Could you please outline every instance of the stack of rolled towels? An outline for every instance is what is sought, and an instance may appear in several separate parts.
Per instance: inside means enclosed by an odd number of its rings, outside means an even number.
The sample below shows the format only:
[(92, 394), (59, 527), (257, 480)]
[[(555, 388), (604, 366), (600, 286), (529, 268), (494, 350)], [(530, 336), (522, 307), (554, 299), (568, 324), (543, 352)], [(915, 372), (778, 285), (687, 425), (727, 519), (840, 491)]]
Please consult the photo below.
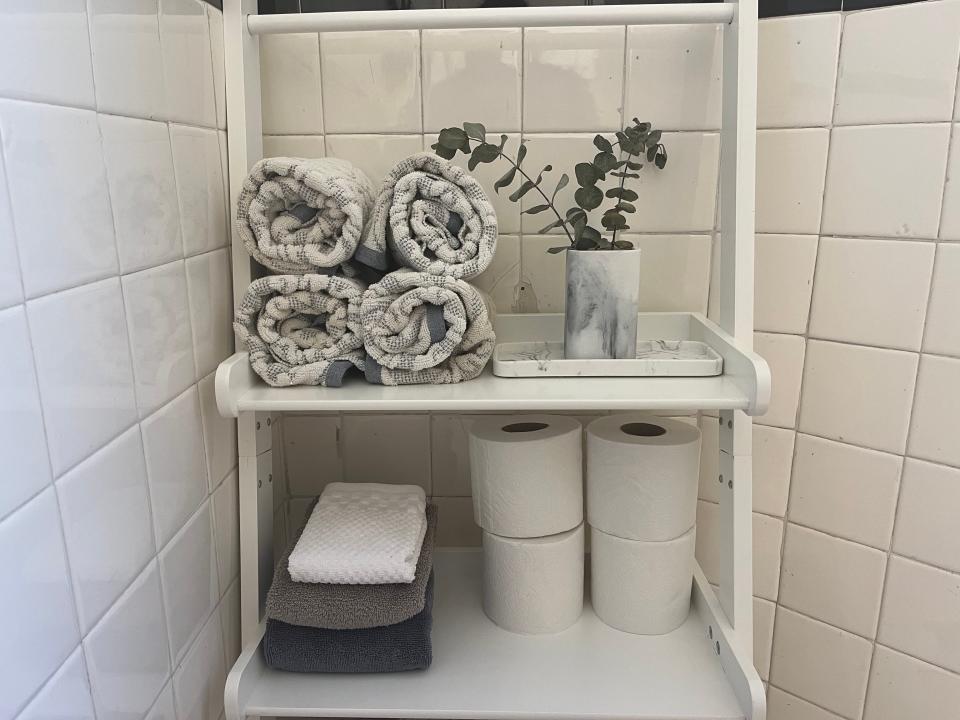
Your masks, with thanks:
[(233, 327), (247, 348), (252, 369), (272, 386), (309, 385), (340, 386), (347, 371), (356, 368), (371, 382), (386, 385), (455, 383), (477, 377), (492, 355), (495, 341), (488, 298), (466, 281), (484, 272), (494, 257), (497, 235), (496, 213), (479, 183), (461, 168), (431, 153), (418, 153), (394, 166), (376, 193), (370, 179), (348, 162), (337, 159), (268, 158), (257, 163), (244, 183), (238, 199), (237, 229), (250, 256), (275, 273), (252, 282), (238, 307)]
[(437, 507), (427, 503), (422, 487), (368, 483), (329, 483), (308, 514), (307, 522), (277, 565), (266, 603), (266, 628), (262, 650), (267, 664), (279, 670), (316, 673), (381, 673), (428, 669), (432, 660), (433, 548), (437, 522)]

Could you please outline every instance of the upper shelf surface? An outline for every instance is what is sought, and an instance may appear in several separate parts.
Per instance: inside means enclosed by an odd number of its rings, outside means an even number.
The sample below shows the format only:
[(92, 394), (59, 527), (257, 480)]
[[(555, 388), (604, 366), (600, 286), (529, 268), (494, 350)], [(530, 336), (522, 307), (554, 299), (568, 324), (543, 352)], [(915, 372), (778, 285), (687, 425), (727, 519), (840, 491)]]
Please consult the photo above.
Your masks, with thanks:
[[(218, 407), (224, 416), (236, 416), (239, 412), (414, 411), (452, 411), (595, 410), (634, 410), (695, 411), (705, 409), (742, 409), (753, 415), (764, 412), (769, 401), (770, 381), (768, 365), (755, 353), (738, 348), (732, 339), (710, 321), (695, 313), (642, 313), (639, 319), (639, 337), (653, 339), (692, 339), (706, 342), (724, 358), (724, 375), (713, 377), (602, 378), (598, 377), (501, 378), (494, 376), (489, 367), (476, 379), (458, 384), (391, 387), (368, 384), (358, 377), (348, 379), (342, 388), (329, 388), (306, 386), (271, 388), (251, 371), (245, 353), (237, 353), (220, 364), (216, 381)], [(501, 314), (495, 319), (497, 342), (514, 342), (562, 337), (563, 318), (562, 314)]]

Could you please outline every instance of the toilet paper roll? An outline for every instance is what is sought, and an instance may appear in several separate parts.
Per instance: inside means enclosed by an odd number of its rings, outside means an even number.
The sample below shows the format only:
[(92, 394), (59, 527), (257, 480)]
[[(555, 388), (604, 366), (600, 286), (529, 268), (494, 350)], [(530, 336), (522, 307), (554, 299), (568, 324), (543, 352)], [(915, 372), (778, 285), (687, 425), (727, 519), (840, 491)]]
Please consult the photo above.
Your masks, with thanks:
[(499, 626), (514, 633), (537, 634), (560, 632), (576, 622), (582, 612), (584, 573), (584, 528), (582, 524), (566, 532), (542, 538), (505, 538), (483, 531), (484, 570), (483, 585), (483, 607), (488, 617)]
[(572, 529), (583, 521), (582, 456), (581, 424), (574, 418), (565, 416), (531, 415), (512, 418), (490, 417), (477, 420), (470, 429), (469, 448), (474, 517), (478, 526), (495, 535), (523, 538), (548, 536)]
[(689, 611), (694, 562), (695, 527), (676, 539), (663, 542), (626, 540), (591, 527), (591, 599), (594, 611), (603, 622), (617, 629), (636, 634), (656, 635), (671, 632), (683, 623)]
[(620, 414), (600, 418), (590, 423), (587, 429), (587, 511), (589, 524), (609, 534), (634, 540), (663, 541), (679, 537), (695, 524), (699, 474), (700, 434), (698, 428), (678, 421), (636, 414)]

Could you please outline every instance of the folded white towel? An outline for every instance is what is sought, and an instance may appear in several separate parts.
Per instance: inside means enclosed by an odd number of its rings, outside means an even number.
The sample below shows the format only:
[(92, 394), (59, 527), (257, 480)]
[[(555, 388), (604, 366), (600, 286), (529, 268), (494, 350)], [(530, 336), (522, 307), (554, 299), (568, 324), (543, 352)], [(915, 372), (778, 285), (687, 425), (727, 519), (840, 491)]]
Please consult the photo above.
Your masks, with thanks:
[(292, 579), (299, 582), (343, 584), (368, 584), (409, 583), (414, 580), (417, 561), (427, 526), (425, 513), (426, 499), (423, 489), (417, 486), (370, 483), (338, 483), (330, 483), (324, 490), (289, 558), (288, 568)]

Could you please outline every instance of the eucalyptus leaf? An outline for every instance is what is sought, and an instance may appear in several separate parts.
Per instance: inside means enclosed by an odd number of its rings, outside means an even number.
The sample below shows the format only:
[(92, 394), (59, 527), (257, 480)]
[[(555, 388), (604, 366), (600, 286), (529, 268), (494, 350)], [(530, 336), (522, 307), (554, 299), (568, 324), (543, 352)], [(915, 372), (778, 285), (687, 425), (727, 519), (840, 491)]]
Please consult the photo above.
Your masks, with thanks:
[(582, 188), (586, 188), (594, 186), (599, 178), (600, 173), (596, 167), (590, 163), (582, 162), (575, 165), (575, 173), (578, 183)]
[(509, 186), (514, 181), (517, 171), (517, 167), (511, 167), (509, 171), (506, 173), (494, 183), (494, 189), (497, 194), (501, 188)]
[(469, 137), (484, 143), (485, 139), (486, 130), (483, 124), (477, 123), (463, 122), (463, 129)]
[(622, 171), (618, 171), (616, 172), (612, 172), (611, 175), (616, 177), (625, 178), (629, 178), (636, 179), (640, 177), (639, 174)]
[(601, 203), (603, 199), (603, 194), (601, 190), (593, 185), (588, 187), (582, 187), (577, 190), (575, 194), (575, 200), (580, 207), (587, 211), (597, 208)]
[(525, 214), (538, 214), (542, 212), (546, 211), (550, 209), (550, 205), (546, 204), (538, 204), (527, 209), (522, 212)]
[(604, 215), (601, 220), (603, 227), (609, 230), (618, 230), (626, 228), (627, 225), (625, 217), (621, 214), (615, 212), (613, 213), (609, 213)]
[(594, 157), (593, 164), (601, 173), (605, 173), (616, 168), (618, 163), (616, 156), (610, 152), (601, 152)]
[(629, 161), (625, 161), (625, 164), (629, 170), (638, 171), (644, 166), (641, 163)]
[(563, 225), (562, 221), (558, 219), (550, 223), (539, 230), (537, 234), (542, 234), (546, 233), (555, 228), (559, 227)]
[(566, 251), (568, 248), (568, 246), (558, 246), (552, 247), (547, 249), (547, 252), (551, 254), (557, 254)]
[(435, 151), (437, 155), (447, 160), (452, 160), (456, 155), (457, 150), (448, 148), (438, 143), (435, 143), (430, 147)]
[(440, 131), (438, 138), (438, 142), (441, 146), (456, 151), (465, 147), (469, 149), (469, 139), (466, 133), (462, 130), (458, 128), (445, 128)]
[(603, 152), (612, 153), (613, 151), (613, 147), (611, 143), (605, 138), (601, 135), (597, 134), (593, 141), (594, 146), (599, 150)]
[(638, 194), (634, 191), (628, 188), (624, 188), (622, 192), (619, 196), (621, 201), (625, 201), (632, 202), (638, 200)]
[(535, 182), (530, 180), (525, 180), (508, 198), (515, 203), (518, 200), (535, 187)]
[(560, 178), (550, 198), (552, 203), (559, 191), (568, 185), (569, 181), (569, 176), (565, 173), (563, 173)]
[(667, 160), (667, 155), (664, 153), (660, 153), (655, 156), (654, 162), (657, 167), (662, 170), (666, 166)]
[(649, 145), (657, 145), (660, 141), (662, 134), (662, 130), (654, 130), (647, 135), (646, 142)]
[(616, 209), (622, 211), (630, 213), (636, 212), (636, 208), (632, 203), (620, 201), (616, 206)]
[(648, 162), (653, 162), (655, 157), (657, 153), (658, 147), (655, 145), (651, 145), (648, 149), (646, 153), (646, 157)]
[(518, 167), (520, 166), (527, 153), (527, 147), (522, 141), (517, 152), (516, 164)]
[(613, 245), (616, 249), (627, 250), (635, 248), (631, 241), (623, 240), (616, 240)]

